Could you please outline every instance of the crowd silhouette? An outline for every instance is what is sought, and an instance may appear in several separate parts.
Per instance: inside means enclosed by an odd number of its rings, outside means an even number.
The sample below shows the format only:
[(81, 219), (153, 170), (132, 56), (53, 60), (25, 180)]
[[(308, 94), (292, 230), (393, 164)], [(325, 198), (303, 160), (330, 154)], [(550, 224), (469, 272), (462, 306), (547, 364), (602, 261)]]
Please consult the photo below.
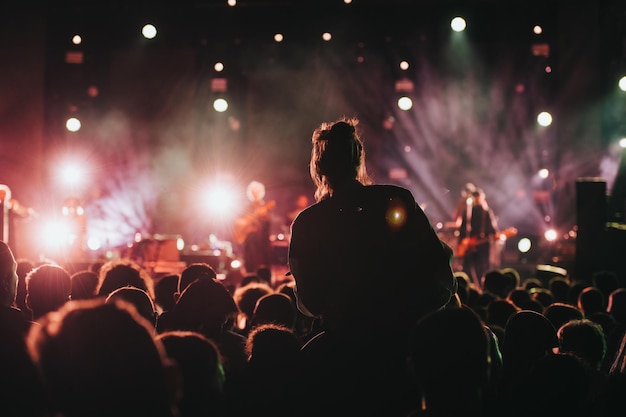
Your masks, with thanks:
[(191, 263), (179, 274), (152, 276), (141, 264), (124, 259), (104, 261), (72, 274), (59, 262), (16, 259), (10, 247), (0, 240), (0, 406), (5, 416), (44, 417), (104, 416), (231, 417), (254, 415), (295, 416), (346, 415), (400, 417), (441, 416), (612, 416), (624, 407), (621, 399), (626, 389), (626, 283), (612, 270), (598, 270), (587, 281), (565, 274), (546, 279), (524, 278), (512, 267), (485, 271), (478, 286), (465, 272), (451, 270), (452, 251), (439, 239), (409, 192), (399, 187), (373, 185), (364, 171), (364, 149), (353, 118), (324, 124), (314, 131), (311, 173), (318, 189), (315, 203), (300, 212), (293, 223), (289, 262), (291, 275), (275, 277), (267, 266), (235, 283), (219, 279), (211, 264)]

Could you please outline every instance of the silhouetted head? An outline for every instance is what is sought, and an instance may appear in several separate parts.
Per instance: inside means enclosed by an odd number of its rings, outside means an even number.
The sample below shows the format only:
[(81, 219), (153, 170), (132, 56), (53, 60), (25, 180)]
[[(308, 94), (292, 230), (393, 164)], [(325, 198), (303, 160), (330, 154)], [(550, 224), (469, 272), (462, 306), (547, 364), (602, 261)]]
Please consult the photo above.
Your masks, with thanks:
[(176, 273), (175, 274), (167, 275), (161, 278), (156, 282), (154, 287), (155, 293), (155, 303), (164, 311), (171, 311), (174, 307), (178, 290), (179, 277)]
[(89, 270), (76, 272), (71, 275), (71, 296), (72, 300), (90, 299), (96, 297), (96, 292), (99, 280), (97, 273)]
[(342, 118), (334, 122), (324, 122), (312, 134), (312, 152), (310, 166), (311, 176), (317, 187), (315, 196), (318, 201), (330, 195), (337, 184), (351, 180), (356, 180), (364, 184), (372, 183), (365, 168), (365, 153), (362, 140), (356, 129), (359, 122), (356, 118)]
[(33, 313), (33, 318), (37, 319), (47, 313), (56, 310), (65, 304), (70, 299), (71, 289), (71, 276), (65, 269), (57, 265), (51, 264), (44, 264), (34, 269), (27, 275), (26, 280), (27, 291), (26, 302), (28, 307)]
[(61, 415), (69, 417), (87, 416), (142, 415), (172, 417), (172, 394), (166, 378), (166, 355), (161, 343), (153, 339), (153, 332), (129, 305), (121, 301), (107, 304), (100, 299), (69, 302), (56, 313), (48, 314), (42, 319), (39, 326), (33, 326), (28, 337), (29, 352), (40, 370), (51, 400), (51, 415)]
[(504, 367), (511, 369), (523, 369), (527, 370), (528, 366), (548, 354), (552, 354), (553, 348), (557, 348), (559, 344), (556, 330), (547, 318), (537, 312), (529, 310), (523, 310), (515, 313), (509, 318), (505, 327), (505, 333), (504, 338), (501, 344), (501, 348)]
[(175, 324), (174, 327), (181, 330), (197, 331), (209, 337), (215, 336), (216, 332), (221, 332), (223, 326), (229, 318), (234, 318), (239, 311), (231, 295), (223, 284), (215, 279), (201, 279), (193, 282), (182, 292), (172, 312), (172, 318)]
[(97, 292), (99, 297), (107, 297), (113, 290), (130, 285), (148, 292), (152, 299), (154, 296), (153, 281), (151, 276), (138, 264), (130, 260), (118, 260), (105, 263), (100, 270), (100, 280)]
[(178, 293), (182, 293), (191, 283), (198, 279), (216, 279), (216, 273), (212, 266), (207, 263), (197, 262), (199, 263), (193, 263), (189, 265), (181, 272), (180, 277), (178, 283)]
[(16, 299), (17, 292), (18, 278), (16, 271), (17, 267), (17, 264), (13, 254), (9, 246), (4, 241), (0, 241), (0, 306), (4, 307), (8, 307), (12, 306)]
[(291, 329), (295, 327), (297, 315), (296, 305), (288, 295), (277, 292), (265, 295), (258, 299), (251, 321), (250, 327), (254, 327), (266, 323), (273, 323), (283, 325)]
[(564, 353), (568, 353), (580, 358), (586, 363), (593, 368), (599, 370), (607, 351), (606, 338), (601, 326), (588, 319), (582, 319), (580, 320), (572, 320), (562, 326), (558, 329), (558, 335), (560, 348), (560, 352)]
[(152, 327), (156, 325), (157, 314), (155, 306), (152, 300), (146, 291), (132, 286), (127, 286), (115, 290), (109, 294), (105, 301), (108, 303), (112, 303), (118, 300), (121, 300), (133, 305), (141, 317), (147, 320)]
[(569, 304), (559, 302), (555, 302), (546, 307), (543, 312), (543, 315), (553, 324), (554, 328), (558, 330), (560, 327), (571, 320), (579, 320), (583, 318), (582, 312), (577, 308)]
[(157, 336), (157, 340), (163, 343), (168, 357), (175, 361), (182, 377), (182, 396), (177, 403), (182, 416), (223, 415), (223, 410), (225, 405), (224, 392), (225, 374), (219, 349), (215, 342), (196, 332), (186, 331), (168, 331)]

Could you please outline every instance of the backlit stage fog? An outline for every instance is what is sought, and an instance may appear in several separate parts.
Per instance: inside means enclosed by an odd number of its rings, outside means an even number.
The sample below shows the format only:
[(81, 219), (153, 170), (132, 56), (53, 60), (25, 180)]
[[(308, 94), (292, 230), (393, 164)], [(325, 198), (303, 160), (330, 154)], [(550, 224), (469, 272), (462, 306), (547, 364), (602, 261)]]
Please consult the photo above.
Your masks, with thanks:
[[(1, 33), (0, 182), (10, 188), (12, 199), (31, 212), (12, 215), (10, 235), (19, 256), (46, 256), (50, 239), (68, 241), (63, 230), (49, 224), (83, 215), (76, 243), (83, 255), (90, 247), (100, 253), (127, 245), (139, 236), (181, 236), (187, 248), (232, 240), (232, 222), (245, 202), (245, 186), (254, 179), (266, 185), (267, 199), (276, 201), (272, 232), (288, 234), (288, 214), (295, 209), (298, 196), (306, 195), (313, 204), (313, 187), (308, 170), (311, 132), (322, 122), (345, 116), (360, 118), (370, 171), (377, 182), (399, 184), (411, 190), (435, 226), (447, 229), (466, 182), (482, 187), (502, 229), (515, 226), (523, 237), (542, 238), (546, 230), (555, 229), (557, 242), (576, 235), (576, 181), (583, 177), (602, 178), (611, 194), (620, 162), (619, 139), (626, 135), (624, 116), (626, 94), (617, 87), (624, 74), (625, 6), (619, 2), (506, 2), (429, 2), (385, 1), (243, 2), (231, 7), (225, 2), (174, 2), (136, 7), (114, 2), (70, 6), (63, 2), (45, 9), (13, 11), (2, 17)], [(456, 15), (465, 18), (466, 30), (455, 33), (449, 24)], [(401, 95), (412, 99), (412, 106), (404, 111), (397, 106)], [(228, 107), (221, 113), (214, 108), (214, 99), (226, 98)], [(145, 24), (152, 24), (156, 34), (152, 39), (141, 34)], [(68, 130), (67, 119), (74, 117), (80, 122), (80, 129)]]

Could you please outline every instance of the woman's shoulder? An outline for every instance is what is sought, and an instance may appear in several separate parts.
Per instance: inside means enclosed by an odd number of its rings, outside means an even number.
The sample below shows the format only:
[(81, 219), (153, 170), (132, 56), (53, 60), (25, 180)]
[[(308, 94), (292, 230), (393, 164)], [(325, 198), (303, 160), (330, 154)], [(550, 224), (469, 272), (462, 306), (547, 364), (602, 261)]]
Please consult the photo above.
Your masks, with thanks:
[(376, 195), (381, 197), (392, 198), (399, 198), (410, 201), (415, 201), (412, 192), (409, 190), (400, 186), (388, 184), (376, 184), (374, 185), (370, 185), (363, 187), (363, 190), (371, 195)]

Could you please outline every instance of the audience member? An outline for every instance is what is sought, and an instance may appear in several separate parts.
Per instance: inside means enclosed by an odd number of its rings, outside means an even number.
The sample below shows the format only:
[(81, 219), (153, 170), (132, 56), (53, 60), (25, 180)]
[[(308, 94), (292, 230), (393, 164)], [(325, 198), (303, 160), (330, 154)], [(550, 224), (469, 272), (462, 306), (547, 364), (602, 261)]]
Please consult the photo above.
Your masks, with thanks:
[(32, 320), (32, 313), (26, 304), (26, 277), (29, 272), (35, 268), (35, 264), (31, 260), (25, 259), (17, 259), (17, 269), (16, 271), (18, 278), (17, 297), (16, 295), (15, 305), (22, 313), (27, 320)]
[(256, 282), (254, 281), (237, 288), (233, 295), (234, 300), (240, 312), (237, 322), (238, 329), (245, 337), (250, 329), (251, 322), (257, 302), (263, 296), (274, 293), (274, 291), (271, 286), (264, 282)]
[(226, 415), (226, 401), (224, 389), (225, 375), (219, 350), (215, 343), (197, 332), (185, 331), (171, 331), (160, 334), (156, 337), (163, 345), (167, 355), (176, 365), (180, 371), (182, 379), (182, 394), (179, 398), (177, 404), (180, 413), (178, 417), (221, 417)]
[(548, 284), (548, 288), (551, 292), (554, 298), (554, 302), (561, 303), (568, 303), (568, 295), (570, 288), (570, 284), (567, 278), (561, 276), (557, 276), (549, 280)]
[(214, 269), (210, 264), (202, 262), (195, 262), (197, 263), (192, 263), (184, 268), (180, 275), (178, 283), (178, 293), (179, 295), (193, 282), (199, 279), (209, 279), (211, 280), (216, 279), (217, 275)]
[(261, 280), (259, 281), (264, 282), (266, 283), (272, 287), (274, 287), (272, 276), (272, 271), (270, 267), (269, 266), (261, 265), (256, 270), (256, 276)]
[(499, 328), (504, 329), (508, 320), (512, 315), (521, 310), (519, 307), (509, 300), (503, 299), (495, 299), (487, 305), (485, 322), (491, 329), (494, 325)]
[(161, 343), (153, 339), (153, 332), (130, 304), (120, 302), (106, 304), (100, 299), (69, 302), (55, 314), (48, 314), (41, 318), (41, 326), (34, 326), (28, 337), (29, 351), (43, 378), (47, 392), (49, 415), (61, 415), (65, 417), (85, 417), (135, 416), (172, 417), (178, 415), (174, 406), (176, 391), (171, 387), (165, 352)]
[(586, 286), (580, 293), (578, 297), (577, 306), (583, 313), (583, 315), (587, 318), (593, 314), (606, 311), (606, 306), (604, 301), (604, 297), (601, 291), (597, 288), (590, 286)]
[(71, 299), (76, 300), (91, 299), (97, 297), (96, 291), (98, 286), (99, 280), (97, 273), (89, 270), (82, 271), (78, 271), (71, 275)]
[(45, 408), (43, 386), (36, 369), (28, 353), (25, 340), (30, 328), (31, 324), (15, 305), (18, 284), (17, 263), (9, 246), (4, 242), (0, 240), (0, 388), (0, 404), (1, 414), (8, 416), (45, 417)]
[(502, 375), (498, 385), (498, 395), (499, 407), (507, 412), (520, 409), (528, 398), (521, 398), (518, 393), (527, 378), (530, 371), (537, 361), (549, 355), (553, 354), (553, 350), (559, 347), (559, 343), (556, 330), (548, 320), (540, 313), (529, 310), (522, 310), (512, 314), (505, 327), (504, 338), (501, 344), (502, 360), (503, 360)]
[(498, 298), (505, 299), (510, 292), (510, 291), (516, 288), (516, 284), (514, 278), (510, 275), (505, 275), (499, 270), (489, 270), (484, 274), (483, 281), (483, 292), (489, 292)]
[(32, 313), (33, 320), (37, 321), (45, 314), (56, 310), (63, 306), (70, 299), (71, 289), (71, 276), (67, 271), (58, 265), (50, 264), (44, 264), (30, 271), (26, 277), (26, 286), (27, 290), (26, 301), (27, 306)]
[[(309, 403), (298, 401), (299, 377), (301, 354), (301, 343), (291, 329), (282, 325), (270, 323), (266, 323), (253, 327), (250, 331), (247, 338), (246, 349), (248, 356), (248, 361), (240, 381), (234, 386), (230, 386), (229, 395), (229, 416), (265, 415), (290, 417), (304, 415)], [(280, 401), (270, 401), (266, 399), (280, 397)]]
[(175, 304), (178, 291), (179, 276), (176, 274), (170, 274), (160, 278), (154, 285), (155, 299), (154, 298), (155, 303), (161, 312), (167, 312), (172, 310)]
[(275, 324), (282, 325), (294, 332), (296, 324), (296, 313), (297, 309), (295, 303), (285, 294), (275, 292), (270, 294), (265, 295), (258, 299), (250, 323), (250, 329), (263, 324)]
[(554, 298), (550, 290), (546, 288), (541, 287), (534, 287), (529, 292), (531, 300), (536, 302), (541, 305), (541, 310), (537, 312), (542, 312), (545, 308), (554, 302)]
[[(312, 338), (303, 347), (308, 376), (303, 392), (315, 397), (315, 407), (326, 412), (329, 406), (349, 405), (353, 414), (384, 412), (388, 415), (406, 413), (404, 382), (407, 378), (405, 365), (410, 327), (423, 315), (445, 306), (456, 291), (457, 283), (451, 268), (452, 250), (439, 239), (430, 222), (409, 190), (391, 185), (373, 185), (367, 173), (363, 143), (357, 130), (358, 120), (343, 118), (334, 122), (321, 124), (313, 133), (310, 172), (317, 189), (315, 193), (316, 203), (301, 211), (292, 223), (288, 262), (296, 284), (297, 307), (304, 313), (320, 319), (323, 332)], [(372, 356), (385, 359), (380, 361), (371, 360)]]
[(106, 299), (106, 303), (112, 303), (121, 300), (126, 302), (134, 306), (138, 314), (148, 322), (153, 330), (155, 329), (158, 315), (153, 301), (146, 291), (132, 286), (125, 286), (117, 289), (111, 292)]
[(579, 309), (575, 307), (570, 304), (559, 302), (554, 302), (544, 309), (543, 314), (557, 330), (563, 325), (572, 320), (579, 320), (583, 318), (583, 314)]
[(410, 369), (417, 382), (416, 401), (417, 408), (411, 412), (410, 416), (457, 416), (466, 415), (485, 416), (491, 399), (490, 361), (491, 357), (489, 336), (479, 317), (470, 308), (462, 307), (436, 311), (419, 320), (413, 331), (409, 359)]
[(508, 416), (531, 417), (576, 416), (595, 416), (595, 408), (597, 395), (591, 391), (591, 386), (585, 363), (575, 356), (568, 354), (560, 353), (556, 354), (549, 354), (537, 359), (530, 368), (528, 374), (520, 385), (517, 395), (519, 399), (516, 408), (508, 408), (501, 411)]
[(620, 287), (618, 276), (614, 271), (606, 270), (600, 270), (592, 274), (592, 286), (600, 291), (603, 296), (603, 304), (607, 306), (609, 296), (611, 293)]
[(192, 282), (181, 294), (174, 308), (168, 316), (168, 320), (164, 322), (158, 319), (157, 330), (159, 334), (169, 331), (176, 330), (191, 331), (199, 333), (213, 341), (217, 346), (221, 354), (226, 375), (232, 379), (237, 377), (247, 362), (245, 350), (246, 338), (234, 331), (228, 323), (239, 311), (231, 295), (222, 283), (216, 279), (199, 279)]
[(588, 319), (581, 319), (579, 320), (571, 320), (560, 327), (557, 334), (559, 339), (559, 351), (562, 353), (568, 353), (581, 359), (594, 370), (599, 371), (605, 357), (607, 348), (606, 343), (606, 338), (601, 326)]
[(154, 297), (153, 279), (146, 270), (137, 263), (128, 259), (115, 260), (108, 261), (101, 267), (99, 275), (99, 283), (97, 291), (98, 296), (106, 298), (110, 293), (119, 288), (127, 286), (132, 286), (143, 290), (147, 292), (152, 300)]

